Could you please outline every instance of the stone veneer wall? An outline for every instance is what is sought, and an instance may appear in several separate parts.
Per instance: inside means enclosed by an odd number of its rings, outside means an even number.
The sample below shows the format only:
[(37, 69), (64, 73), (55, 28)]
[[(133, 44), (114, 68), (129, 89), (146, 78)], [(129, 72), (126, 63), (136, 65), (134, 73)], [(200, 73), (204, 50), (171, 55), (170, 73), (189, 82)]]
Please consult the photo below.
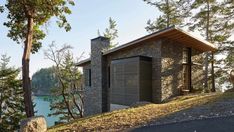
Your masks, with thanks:
[(139, 44), (139, 46), (137, 46), (131, 49), (123, 50), (113, 53), (107, 56), (108, 65), (110, 65), (111, 60), (116, 59), (124, 58), (126, 57), (139, 56), (139, 55), (143, 56), (152, 57), (152, 99), (154, 103), (158, 103), (161, 102), (161, 81), (160, 77), (161, 71), (161, 42), (159, 39), (158, 41), (152, 42), (148, 42), (148, 44)]
[(162, 57), (161, 80), (162, 92), (162, 96), (161, 101), (163, 101), (169, 98), (180, 94), (180, 90), (179, 89), (182, 84), (183, 86), (183, 68), (182, 64), (183, 58), (183, 46), (178, 45), (175, 41), (163, 40), (162, 45)]
[[(107, 111), (107, 103), (102, 101), (107, 98), (107, 86), (105, 82), (107, 82), (106, 79), (106, 72), (105, 68), (106, 64), (105, 58), (102, 55), (102, 51), (108, 47), (109, 47), (110, 44), (109, 39), (103, 37), (99, 37), (95, 39), (92, 39), (91, 42), (91, 62), (90, 66), (91, 70), (91, 87), (85, 87), (84, 96), (84, 114), (85, 116), (90, 115), (101, 113)], [(83, 68), (88, 68), (88, 66), (87, 66)]]
[[(184, 46), (181, 45), (174, 41), (164, 40), (162, 42), (162, 62), (161, 75), (162, 97), (162, 101), (174, 96), (179, 95), (180, 93), (180, 88), (183, 84), (183, 68), (182, 64), (183, 60), (183, 50)], [(202, 85), (204, 77), (204, 73), (202, 65), (192, 65), (192, 86), (195, 90), (196, 89), (202, 88)], [(192, 49), (192, 55), (191, 60), (192, 58), (192, 63), (197, 63), (202, 64), (203, 62), (202, 52), (198, 51), (199, 50)]]
[[(92, 106), (93, 104), (92, 100), (93, 101), (95, 99), (91, 98), (88, 98), (92, 96), (93, 92), (92, 93), (93, 89), (92, 90), (91, 86), (86, 86), (84, 82), (84, 96), (83, 94), (84, 103), (84, 116), (87, 116), (91, 114), (89, 113), (94, 113), (94, 111), (92, 108), (91, 110), (89, 106)], [(85, 82), (86, 77), (84, 76), (88, 76), (84, 73), (85, 70), (91, 69), (91, 65), (90, 63), (83, 66), (84, 81)]]
[[(146, 44), (143, 43), (138, 45), (133, 48), (119, 51), (113, 53), (106, 56), (102, 56), (100, 50), (106, 47), (108, 42), (102, 44), (98, 41), (92, 42), (91, 51), (92, 49), (91, 64), (84, 65), (84, 69), (88, 68), (92, 69), (91, 73), (92, 85), (91, 87), (85, 87), (84, 103), (85, 103), (84, 107), (85, 109), (84, 114), (89, 115), (109, 111), (110, 107), (110, 89), (108, 85), (109, 78), (108, 77), (108, 71), (110, 64), (111, 60), (116, 59), (135, 56), (145, 56), (152, 57), (152, 99), (154, 103), (161, 103), (162, 101), (179, 94), (179, 89), (180, 85), (183, 85), (183, 68), (182, 64), (183, 52), (183, 46), (176, 43), (176, 42), (164, 39), (164, 40), (151, 41)], [(192, 68), (192, 83), (194, 88), (198, 87), (202, 84), (202, 80), (204, 76), (202, 66), (195, 66), (195, 64)], [(195, 62), (201, 63), (202, 59), (202, 54), (196, 50), (192, 49), (192, 61)]]
[[(182, 64), (183, 54), (183, 46), (174, 41), (166, 40), (168, 39), (162, 39), (164, 40), (159, 40), (156, 42), (148, 42), (148, 44), (143, 44), (129, 50), (120, 51), (107, 56), (109, 66), (112, 59), (116, 59), (128, 57), (141, 55), (144, 56), (152, 57), (152, 99), (154, 103), (159, 103), (171, 97), (173, 97), (180, 94), (180, 86), (183, 85), (183, 68)], [(194, 59), (192, 58), (197, 58), (196, 57), (201, 54), (197, 53), (196, 52), (195, 57), (191, 57), (193, 61)], [(191, 79), (195, 79), (194, 75)], [(200, 71), (198, 72), (201, 72), (202, 68)], [(197, 71), (193, 71), (193, 72), (197, 72)], [(192, 50), (195, 51), (197, 50)]]

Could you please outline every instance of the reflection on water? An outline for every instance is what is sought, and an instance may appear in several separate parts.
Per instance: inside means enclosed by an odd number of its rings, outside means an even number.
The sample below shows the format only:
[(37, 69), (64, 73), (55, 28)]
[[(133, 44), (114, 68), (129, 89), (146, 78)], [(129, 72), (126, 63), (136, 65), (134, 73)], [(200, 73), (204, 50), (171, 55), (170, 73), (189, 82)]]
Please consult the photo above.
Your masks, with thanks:
[(50, 102), (48, 101), (49, 97), (50, 96), (34, 96), (34, 103), (36, 104), (35, 109), (35, 111), (37, 111), (36, 115), (43, 115), (46, 119), (48, 127), (49, 126), (53, 126), (55, 122), (59, 120), (59, 116), (56, 116), (48, 117), (48, 113), (49, 115), (52, 111), (50, 109)]

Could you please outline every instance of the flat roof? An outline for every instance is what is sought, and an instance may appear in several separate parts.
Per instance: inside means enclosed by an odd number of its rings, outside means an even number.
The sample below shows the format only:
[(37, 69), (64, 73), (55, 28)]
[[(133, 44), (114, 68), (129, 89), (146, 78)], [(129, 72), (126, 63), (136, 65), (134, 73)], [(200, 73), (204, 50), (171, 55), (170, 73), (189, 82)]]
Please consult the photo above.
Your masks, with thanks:
[[(103, 52), (103, 55), (106, 55), (114, 53), (122, 50), (136, 46), (139, 44), (141, 44), (144, 42), (155, 40), (162, 38), (168, 38), (175, 41), (180, 43), (181, 44), (186, 47), (190, 47), (198, 50), (203, 52), (210, 51), (214, 51), (218, 49), (211, 43), (207, 41), (196, 37), (190, 33), (183, 30), (174, 26), (167, 28), (151, 34), (145, 36), (130, 42), (119, 46), (117, 47)], [(79, 62), (75, 65), (79, 66), (82, 66), (92, 60), (90, 58)]]

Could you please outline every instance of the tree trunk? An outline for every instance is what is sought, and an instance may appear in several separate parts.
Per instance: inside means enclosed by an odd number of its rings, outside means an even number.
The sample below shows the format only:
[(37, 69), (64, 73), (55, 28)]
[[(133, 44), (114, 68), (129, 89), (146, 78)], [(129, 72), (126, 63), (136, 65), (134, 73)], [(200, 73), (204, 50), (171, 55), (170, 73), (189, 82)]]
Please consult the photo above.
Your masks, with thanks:
[(29, 66), (31, 50), (32, 46), (33, 36), (33, 28), (34, 22), (32, 17), (30, 17), (29, 16), (27, 26), (28, 24), (28, 29), (25, 43), (23, 56), (22, 61), (22, 72), (23, 84), (24, 98), (25, 110), (27, 117), (31, 117), (34, 116), (34, 112), (32, 100), (31, 93), (31, 86), (29, 74)]
[(205, 55), (205, 73), (204, 86), (205, 90), (208, 90), (208, 52), (206, 52)]
[(170, 17), (169, 4), (169, 0), (166, 0), (167, 10), (167, 29), (170, 25)]
[[(65, 85), (64, 85), (60, 75), (60, 73), (58, 73), (58, 78), (62, 86), (62, 96), (64, 100), (66, 107), (68, 111), (68, 115), (70, 115), (74, 120), (75, 118), (70, 108), (69, 102), (67, 101), (65, 93)], [(58, 66), (57, 65), (57, 67), (58, 67)]]
[(211, 63), (211, 74), (212, 82), (212, 86), (211, 90), (212, 92), (216, 92), (215, 86), (215, 82), (214, 71), (214, 54), (212, 51), (212, 56), (211, 60), (212, 58)]
[[(205, 80), (204, 85), (205, 90), (208, 90), (208, 71), (209, 61), (208, 60), (209, 54), (210, 53), (206, 52), (205, 63), (205, 77), (204, 82)], [(207, 21), (206, 28), (206, 40), (209, 41), (209, 28), (210, 22), (209, 24), (210, 16), (210, 9), (209, 0), (206, 1), (207, 5), (207, 14), (206, 23)]]
[(83, 112), (82, 107), (77, 104), (75, 97), (75, 94), (74, 96), (75, 93), (72, 93), (72, 96), (73, 100), (72, 98), (74, 105), (75, 103), (75, 105), (79, 112), (80, 118), (83, 118)]

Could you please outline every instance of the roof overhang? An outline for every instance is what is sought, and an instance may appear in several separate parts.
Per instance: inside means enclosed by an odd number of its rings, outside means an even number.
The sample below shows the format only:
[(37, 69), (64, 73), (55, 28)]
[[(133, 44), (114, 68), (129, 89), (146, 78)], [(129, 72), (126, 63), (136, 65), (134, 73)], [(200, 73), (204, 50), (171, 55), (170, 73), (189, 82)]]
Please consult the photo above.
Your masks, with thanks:
[(89, 63), (90, 63), (91, 59), (89, 58), (84, 60), (83, 60), (75, 64), (77, 66), (83, 66)]
[(171, 40), (177, 41), (178, 42), (186, 47), (190, 47), (198, 50), (203, 52), (210, 51), (214, 51), (218, 49), (211, 43), (205, 40), (199, 38), (181, 29), (174, 26), (167, 28), (143, 37), (135, 40), (128, 43), (115, 48), (104, 52), (103, 55), (105, 55), (113, 53), (117, 51), (119, 51), (126, 48), (130, 48), (132, 46), (136, 46), (137, 44), (141, 44), (148, 41), (155, 40), (162, 38), (168, 38)]
[[(173, 40), (186, 47), (188, 47), (196, 49), (203, 52), (212, 51), (216, 51), (217, 49), (213, 44), (205, 40), (199, 38), (195, 36), (190, 33), (183, 30), (174, 26), (167, 28), (151, 34), (145, 36), (130, 42), (117, 47), (107, 51), (103, 52), (103, 55), (108, 55), (119, 51), (137, 46), (139, 44), (145, 44), (145, 42), (155, 41), (156, 40), (162, 38), (167, 38), (171, 40)], [(90, 58), (85, 60), (84, 60), (77, 63), (76, 65), (78, 66), (82, 66), (90, 62), (91, 61)]]

